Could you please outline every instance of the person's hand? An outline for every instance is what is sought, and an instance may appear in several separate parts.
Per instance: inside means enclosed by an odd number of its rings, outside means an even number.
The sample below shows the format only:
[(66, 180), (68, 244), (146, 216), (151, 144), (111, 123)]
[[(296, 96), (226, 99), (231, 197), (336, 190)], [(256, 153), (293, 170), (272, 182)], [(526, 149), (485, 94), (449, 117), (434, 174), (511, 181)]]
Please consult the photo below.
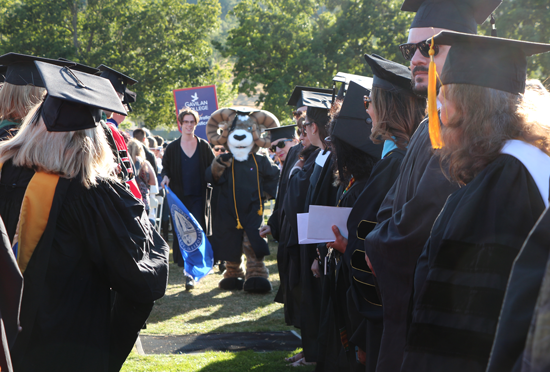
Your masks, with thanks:
[(264, 238), (269, 234), (271, 234), (271, 230), (269, 225), (265, 225), (260, 228), (259, 233), (262, 238)]
[(376, 277), (376, 275), (371, 263), (366, 253), (365, 254), (365, 259), (367, 263), (367, 264), (371, 271), (374, 276)]
[(167, 176), (164, 176), (162, 181), (161, 182), (161, 188), (164, 188), (164, 186), (169, 186), (170, 180)]
[(335, 225), (332, 225), (332, 230), (336, 238), (335, 242), (330, 242), (326, 244), (327, 248), (332, 248), (338, 251), (339, 253), (344, 254), (348, 243), (348, 239), (347, 239), (340, 234), (339, 228)]
[(311, 266), (311, 271), (313, 272), (313, 276), (316, 278), (320, 278), (319, 264), (317, 259), (314, 259), (314, 260)]

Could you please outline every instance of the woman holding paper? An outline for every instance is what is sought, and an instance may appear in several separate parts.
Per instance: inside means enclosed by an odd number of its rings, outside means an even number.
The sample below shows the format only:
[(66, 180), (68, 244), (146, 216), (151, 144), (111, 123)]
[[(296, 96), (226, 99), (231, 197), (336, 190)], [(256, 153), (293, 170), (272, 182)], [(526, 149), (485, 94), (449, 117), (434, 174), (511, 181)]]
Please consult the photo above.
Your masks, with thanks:
[[(367, 371), (375, 371), (382, 332), (382, 307), (375, 286), (375, 278), (365, 262), (364, 238), (374, 227), (378, 210), (388, 191), (396, 180), (410, 138), (423, 117), (426, 105), (425, 100), (414, 95), (411, 89), (409, 68), (377, 56), (364, 55), (374, 74), (372, 90), (361, 95), (360, 99), (372, 121), (372, 130), (363, 124), (367, 133), (361, 135), (354, 129), (348, 139), (358, 141), (362, 138), (365, 144), (369, 136), (376, 143), (383, 143), (382, 159), (376, 163), (367, 182), (363, 186), (347, 221), (347, 240), (334, 225), (335, 242), (326, 244), (343, 255), (342, 270), (346, 273), (339, 276), (339, 287), (336, 292), (339, 297), (338, 303), (347, 321), (346, 325), (347, 335), (350, 344), (358, 347), (358, 357), (360, 362), (366, 365)], [(332, 136), (338, 135), (337, 126)], [(361, 147), (358, 142), (355, 146)]]

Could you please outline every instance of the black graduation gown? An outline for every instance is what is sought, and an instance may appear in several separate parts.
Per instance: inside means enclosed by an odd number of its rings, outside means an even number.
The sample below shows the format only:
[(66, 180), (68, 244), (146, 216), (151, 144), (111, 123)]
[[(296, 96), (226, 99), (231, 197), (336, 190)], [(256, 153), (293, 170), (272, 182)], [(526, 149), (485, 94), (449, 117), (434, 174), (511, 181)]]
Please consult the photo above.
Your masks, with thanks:
[(298, 160), (300, 152), (303, 148), (302, 144), (297, 144), (290, 149), (288, 153), (282, 169), (279, 181), (276, 200), (270, 217), (267, 224), (270, 226), (272, 235), (274, 240), (278, 241), (277, 262), (280, 280), (280, 285), (274, 301), (280, 303), (284, 303), (284, 292), (287, 285), (288, 271), (286, 265), (287, 261), (285, 258), (285, 237), (281, 238), (281, 227), (283, 223), (282, 218), (282, 206), (289, 180), (289, 173)]
[[(135, 198), (119, 183), (100, 179), (97, 186), (87, 189), (77, 181), (60, 178), (56, 188), (47, 226), (24, 272), (24, 287), (21, 311), (21, 331), (12, 350), (13, 363), (16, 371), (118, 371), (131, 350), (155, 300), (163, 296), (166, 288), (168, 275), (168, 246), (150, 225), (142, 203)], [(9, 224), (8, 235), (12, 242), (24, 193), (33, 173), (30, 169), (14, 167), (9, 160), (3, 167), (0, 185), (0, 216)], [(111, 289), (116, 292), (115, 301), (111, 303)]]
[(296, 170), (292, 173), (287, 186), (287, 191), (282, 204), (280, 242), (284, 244), (284, 267), (286, 270), (286, 279), (281, 281), (281, 285), (286, 282), (286, 288), (283, 292), (285, 322), (290, 325), (300, 328), (300, 316), (301, 286), (300, 281), (301, 273), (300, 246), (298, 240), (297, 213), (304, 213), (306, 207), (304, 201), (307, 195), (309, 187), (310, 178), (315, 166), (315, 159), (320, 150), (318, 148), (306, 159), (301, 170)]
[(527, 236), (545, 208), (540, 192), (528, 171), (520, 161), (510, 155), (502, 154), (474, 178), (468, 185), (453, 193), (449, 198), (436, 221), (423, 253), (419, 259), (414, 280), (414, 308), (401, 371), (459, 371), (480, 372), (485, 371), (494, 337), (506, 286), (512, 265)]
[(9, 372), (13, 371), (10, 353), (10, 348), (14, 343), (19, 332), (19, 315), (23, 286), (23, 278), (16, 261), (4, 224), (0, 218), (0, 318), (0, 370)]
[[(276, 196), (280, 169), (266, 156), (258, 154), (249, 154), (248, 159), (242, 162), (233, 160), (234, 165), (224, 170), (218, 182), (214, 182), (210, 166), (206, 171), (206, 180), (220, 189), (217, 204), (216, 216), (214, 217), (218, 236), (223, 238), (223, 245), (215, 245), (220, 250), (214, 253), (218, 259), (233, 262), (239, 262), (242, 254), (243, 231), (246, 233), (257, 257), (263, 257), (270, 254), (266, 240), (261, 238), (258, 231), (263, 221), (263, 215), (259, 215), (260, 205), (258, 186), (259, 181), (262, 198), (262, 208), (268, 194), (271, 198)], [(236, 208), (243, 229), (237, 229)], [(232, 170), (234, 166), (235, 196), (233, 192), (233, 179)]]
[(394, 372), (400, 369), (405, 345), (407, 322), (407, 310), (412, 295), (414, 271), (416, 263), (429, 236), (432, 225), (449, 195), (458, 188), (457, 184), (451, 183), (442, 173), (439, 157), (433, 155), (428, 129), (428, 121), (424, 120), (412, 137), (406, 154), (402, 162), (399, 176), (384, 200), (377, 215), (377, 224), (365, 240), (365, 250), (377, 275), (377, 279), (383, 305), (383, 322), (384, 328), (377, 368), (378, 372)]
[(550, 247), (550, 215), (548, 207), (529, 235), (515, 261), (509, 279), (490, 358), (487, 372), (514, 371), (521, 371), (524, 351), (533, 316), (543, 280), (547, 271)]
[[(349, 341), (349, 336), (354, 332), (349, 318), (346, 295), (350, 285), (349, 278), (349, 265), (344, 262), (344, 256), (337, 251), (333, 250), (331, 255), (327, 257), (328, 264), (327, 269), (327, 275), (324, 275), (324, 268), (321, 268), (322, 273), (322, 294), (320, 308), (321, 312), (318, 341), (318, 358), (316, 371), (323, 372), (355, 371), (362, 368), (356, 363), (355, 352), (355, 345), (348, 343), (346, 352), (343, 342)], [(341, 196), (338, 206), (343, 207), (353, 207), (356, 201), (368, 183), (368, 179), (356, 181), (345, 194), (341, 184), (339, 192)]]
[[(303, 352), (307, 362), (316, 362), (318, 358), (317, 349), (318, 334), (320, 322), (321, 300), (321, 279), (312, 276), (311, 265), (318, 255), (316, 250), (319, 246), (322, 255), (326, 248), (325, 244), (301, 244), (300, 246), (301, 280), (300, 278), (301, 286), (300, 321)], [(333, 165), (334, 159), (330, 153), (322, 168), (319, 164), (315, 164), (310, 180), (310, 184), (306, 198), (306, 204), (305, 211), (309, 212), (309, 205), (315, 205), (336, 206), (338, 199), (338, 188), (334, 186)]]
[(366, 370), (375, 372), (382, 335), (382, 308), (381, 301), (375, 288), (376, 281), (365, 261), (364, 244), (365, 237), (376, 225), (376, 215), (381, 203), (399, 175), (400, 166), (405, 154), (404, 150), (395, 149), (389, 153), (375, 165), (366, 185), (354, 205), (347, 222), (348, 230), (348, 243), (344, 257), (344, 261), (349, 269), (349, 288), (347, 292), (348, 313), (351, 324), (348, 334), (351, 343), (356, 345), (366, 353)]

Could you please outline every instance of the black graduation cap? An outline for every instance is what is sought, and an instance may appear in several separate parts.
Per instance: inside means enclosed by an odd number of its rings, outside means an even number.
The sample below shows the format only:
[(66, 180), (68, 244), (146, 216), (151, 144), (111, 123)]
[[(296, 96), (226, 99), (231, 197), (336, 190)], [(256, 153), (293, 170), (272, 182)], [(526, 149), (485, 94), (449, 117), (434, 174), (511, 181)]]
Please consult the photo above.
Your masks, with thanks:
[(124, 93), (122, 103), (126, 105), (128, 109), (128, 112), (132, 112), (133, 111), (130, 104), (136, 102), (137, 97), (137, 93), (134, 92), (126, 88)]
[(73, 66), (76, 64), (70, 61), (63, 61), (21, 54), (11, 52), (0, 56), (0, 64), (7, 66), (7, 70), (5, 74), (5, 82), (15, 85), (23, 86), (26, 85), (33, 85), (37, 87), (45, 87), (41, 77), (33, 61), (40, 61), (49, 63), (60, 66)]
[(374, 76), (372, 86), (377, 87), (392, 92), (409, 93), (413, 94), (411, 84), (411, 72), (409, 68), (400, 64), (386, 59), (378, 55), (374, 54), (371, 55), (365, 54), (364, 57), (366, 61), (370, 66)]
[(64, 58), (61, 57), (57, 60), (68, 62), (73, 62), (75, 65), (70, 69), (94, 75), (98, 75), (99, 73), (99, 69), (86, 65), (74, 62)]
[(500, 4), (503, 0), (405, 0), (401, 8), (404, 11), (416, 12), (415, 17), (410, 27), (411, 28), (433, 27), (473, 34), (477, 34), (477, 24), (481, 25), (488, 17)]
[[(550, 44), (538, 43), (493, 37), (476, 35), (447, 31), (443, 31), (434, 37), (435, 43), (441, 45), (453, 45), (450, 49), (441, 73), (441, 81), (443, 85), (452, 84), (469, 84), (491, 88), (515, 94), (524, 93), (526, 84), (527, 62), (525, 57), (550, 51)], [(432, 43), (431, 38), (427, 41)]]
[(138, 82), (138, 81), (127, 76), (105, 65), (101, 64), (98, 68), (101, 72), (100, 76), (110, 80), (115, 90), (119, 93), (124, 94), (127, 86), (131, 86)]
[(315, 92), (319, 93), (332, 94), (332, 90), (330, 89), (312, 87), (300, 86), (296, 86), (293, 91), (287, 105), (291, 106), (295, 106), (298, 108), (305, 106), (302, 99), (302, 92), (304, 91)]
[(364, 107), (364, 96), (369, 94), (369, 88), (359, 84), (352, 80), (350, 81), (346, 95), (335, 124), (332, 131), (332, 136), (336, 137), (348, 144), (380, 160), (383, 148), (383, 144), (374, 144), (370, 139), (372, 124), (367, 124), (366, 120), (368, 115)]
[(266, 128), (265, 131), (271, 133), (271, 142), (273, 142), (280, 139), (292, 139), (296, 137), (296, 129), (297, 125), (288, 125), (286, 126), (277, 127), (271, 128)]
[(5, 81), (5, 77), (7, 70), (7, 66), (1, 65), (0, 66), (0, 83), (6, 82)]
[(101, 119), (101, 109), (116, 112), (126, 116), (126, 111), (112, 86), (108, 80), (94, 75), (72, 70), (66, 66), (62, 67), (43, 62), (36, 61), (35, 64), (48, 93), (41, 109), (41, 113), (48, 131), (55, 132), (73, 131), (85, 129), (94, 128)]
[(338, 72), (333, 78), (333, 82), (338, 82), (342, 83), (338, 92), (337, 97), (339, 98), (343, 98), (348, 88), (350, 81), (354, 81), (368, 88), (369, 94), (372, 87), (373, 82), (373, 78), (364, 76), (346, 73), (342, 72)]

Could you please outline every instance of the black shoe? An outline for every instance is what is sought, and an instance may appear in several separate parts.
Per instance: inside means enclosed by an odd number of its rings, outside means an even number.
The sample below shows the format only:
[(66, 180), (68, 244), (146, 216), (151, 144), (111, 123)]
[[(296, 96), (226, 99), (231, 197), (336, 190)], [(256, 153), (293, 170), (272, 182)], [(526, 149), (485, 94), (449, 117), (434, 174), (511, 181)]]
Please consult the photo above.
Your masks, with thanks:
[(218, 264), (219, 270), (219, 272), (222, 273), (226, 270), (226, 265), (225, 261), (220, 261), (219, 266)]
[(185, 287), (187, 291), (194, 289), (195, 285), (195, 283), (193, 279), (187, 276), (186, 277), (186, 282)]

